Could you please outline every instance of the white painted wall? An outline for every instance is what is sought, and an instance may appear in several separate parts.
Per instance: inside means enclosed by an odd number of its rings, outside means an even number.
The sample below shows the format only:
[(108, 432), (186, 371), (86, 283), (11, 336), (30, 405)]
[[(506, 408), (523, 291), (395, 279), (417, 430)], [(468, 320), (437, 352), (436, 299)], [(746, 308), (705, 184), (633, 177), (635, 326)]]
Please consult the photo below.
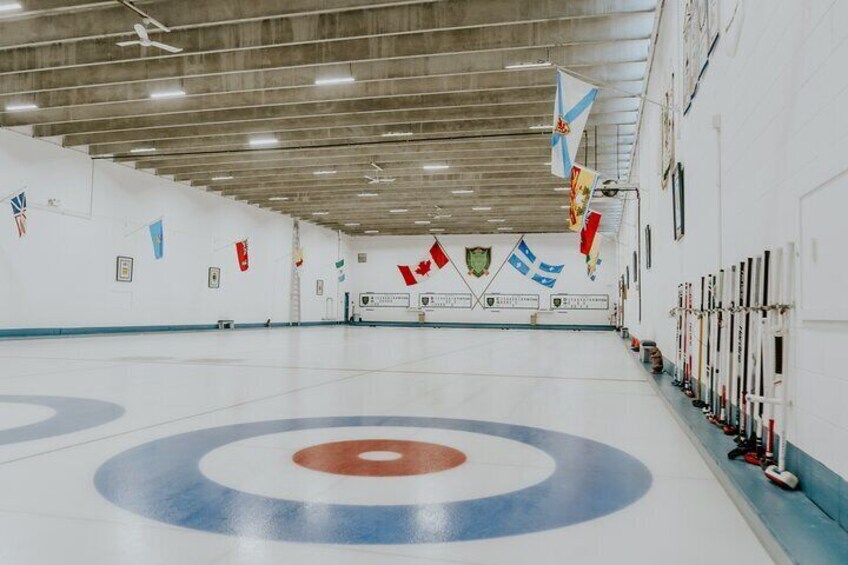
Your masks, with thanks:
[[(104, 161), (93, 162), (86, 155), (0, 129), (0, 198), (26, 185), (29, 233), (19, 240), (8, 200), (1, 203), (0, 221), (0, 328), (112, 326), (213, 323), (219, 319), (233, 319), (240, 322), (288, 321), (292, 219), (179, 184), (131, 168)], [(336, 297), (335, 260), (338, 246), (337, 233), (301, 222), (301, 241), (308, 257), (302, 273), (302, 321), (320, 321), (325, 315), (325, 298), (315, 296), (315, 278), (325, 279), (325, 295)], [(149, 234), (145, 225), (163, 215), (165, 230), (165, 258), (155, 261)], [(115, 282), (116, 258), (119, 254), (135, 258), (133, 283)], [(251, 266), (248, 272), (240, 273), (232, 241), (249, 237)], [(222, 268), (220, 290), (207, 289), (207, 271), (210, 266)], [(61, 209), (47, 209), (47, 200), (53, 198), (61, 199)]]
[[(610, 294), (610, 306), (616, 298), (615, 275), (615, 246), (610, 243), (603, 246), (601, 252), (602, 263), (596, 281), (592, 282), (586, 275), (585, 257), (578, 253), (578, 236), (571, 234), (532, 234), (524, 238), (532, 250), (544, 261), (553, 264), (564, 264), (565, 268), (552, 291), (523, 276), (507, 263), (495, 279), (495, 272), (517, 243), (519, 234), (504, 235), (456, 235), (440, 236), (440, 241), (460, 271), (449, 265), (419, 285), (407, 288), (396, 266), (417, 263), (435, 241), (431, 236), (361, 237), (351, 239), (351, 284), (352, 300), (357, 303), (360, 292), (409, 292), (412, 306), (418, 305), (418, 293), (470, 293), (469, 286), (478, 297), (490, 282), (489, 293), (539, 294), (541, 307), (548, 310), (550, 293), (595, 294)], [(451, 309), (428, 311), (425, 319), (429, 322), (529, 323), (531, 311), (502, 310), (496, 313), (478, 306), (472, 310)], [(609, 311), (570, 311), (540, 314), (538, 324), (609, 324)], [(492, 265), (489, 276), (478, 278), (467, 274), (465, 267), (465, 247), (492, 247)], [(365, 321), (418, 321), (417, 312), (391, 308), (357, 309)], [(367, 253), (367, 264), (356, 264), (357, 253)]]
[[(794, 240), (798, 245), (797, 307), (792, 316), (790, 393), (794, 402), (789, 423), (789, 440), (847, 479), (848, 467), (848, 313), (844, 292), (848, 287), (844, 219), (848, 203), (848, 156), (845, 142), (848, 135), (848, 40), (848, 2), (783, 0), (778, 2), (746, 1), (729, 31), (721, 38), (687, 116), (677, 109), (676, 157), (685, 165), (687, 233), (681, 242), (672, 241), (672, 192), (660, 189), (660, 108), (646, 103), (634, 173), (642, 185), (642, 225), (653, 225), (653, 269), (642, 275), (643, 321), (636, 322), (635, 300), (629, 301), (628, 324), (638, 337), (656, 339), (668, 357), (673, 358), (675, 326), (666, 313), (675, 303), (678, 282), (699, 282), (701, 276)], [(677, 105), (682, 101), (681, 2), (666, 2), (647, 96), (659, 101), (671, 71), (676, 75)], [(635, 241), (635, 208), (630, 205), (621, 237), (620, 258), (630, 257)], [(736, 4), (734, 0), (721, 1), (723, 26), (727, 25)], [(739, 32), (738, 50), (733, 54), (733, 36)], [(717, 115), (721, 129), (712, 126)]]

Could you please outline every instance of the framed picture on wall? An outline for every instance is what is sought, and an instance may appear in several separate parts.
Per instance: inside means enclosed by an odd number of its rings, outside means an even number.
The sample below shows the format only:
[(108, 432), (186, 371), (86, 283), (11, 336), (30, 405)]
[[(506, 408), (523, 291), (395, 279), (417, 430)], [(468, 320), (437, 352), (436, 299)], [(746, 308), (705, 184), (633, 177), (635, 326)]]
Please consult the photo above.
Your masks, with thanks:
[(216, 267), (210, 267), (208, 270), (208, 287), (211, 289), (216, 289), (220, 288), (220, 268)]
[(646, 269), (650, 270), (652, 266), (652, 233), (651, 226), (647, 225), (645, 229), (645, 251)]
[(323, 296), (324, 292), (324, 281), (320, 279), (316, 281), (316, 295), (319, 296)]
[(116, 264), (116, 282), (132, 282), (133, 276), (133, 258), (130, 257), (118, 256)]
[(634, 250), (632, 255), (633, 271), (633, 282), (638, 283), (639, 264), (638, 253)]
[(672, 183), (674, 234), (674, 239), (679, 240), (685, 235), (685, 201), (684, 194), (685, 190), (684, 175), (684, 170), (682, 164), (678, 162), (673, 176)]
[(630, 287), (631, 276), (630, 273), (630, 265), (626, 266), (626, 276), (625, 280), (626, 288), (629, 289)]

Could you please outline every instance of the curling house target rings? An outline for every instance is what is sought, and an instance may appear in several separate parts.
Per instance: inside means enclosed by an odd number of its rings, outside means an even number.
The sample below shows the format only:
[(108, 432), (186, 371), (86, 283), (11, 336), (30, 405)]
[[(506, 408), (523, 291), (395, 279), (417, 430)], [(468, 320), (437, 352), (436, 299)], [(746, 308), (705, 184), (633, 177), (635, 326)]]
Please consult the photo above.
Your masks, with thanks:
[[(446, 542), (492, 538), (536, 532), (576, 524), (615, 512), (635, 502), (649, 490), (653, 478), (645, 465), (632, 456), (611, 446), (576, 436), (538, 428), (483, 421), (413, 417), (379, 417), (374, 416), (283, 419), (208, 428), (155, 440), (118, 454), (100, 467), (95, 476), (96, 489), (108, 500), (129, 511), (170, 524), (214, 533), (296, 542), (344, 544), (401, 544)], [(449, 430), (489, 435), (521, 442), (544, 452), (554, 460), (556, 467), (548, 479), (518, 490), (482, 498), (436, 503), (404, 505), (361, 505), (308, 502), (267, 497), (236, 490), (210, 480), (200, 470), (200, 460), (212, 450), (245, 439), (284, 432), (359, 426), (375, 427), (386, 426)]]
[(313, 470), (327, 473), (352, 476), (387, 477), (410, 476), (433, 473), (449, 470), (463, 464), (466, 460), (465, 454), (456, 449), (441, 445), (417, 441), (381, 439), (377, 440), (350, 440), (321, 444), (303, 449), (294, 454), (293, 461), (300, 466)]
[(53, 396), (29, 395), (0, 395), (0, 404), (5, 403), (25, 404), (42, 406), (53, 409), (56, 413), (44, 420), (21, 426), (0, 430), (0, 446), (63, 435), (102, 425), (118, 418), (124, 414), (124, 409), (119, 405), (109, 402), (93, 399)]

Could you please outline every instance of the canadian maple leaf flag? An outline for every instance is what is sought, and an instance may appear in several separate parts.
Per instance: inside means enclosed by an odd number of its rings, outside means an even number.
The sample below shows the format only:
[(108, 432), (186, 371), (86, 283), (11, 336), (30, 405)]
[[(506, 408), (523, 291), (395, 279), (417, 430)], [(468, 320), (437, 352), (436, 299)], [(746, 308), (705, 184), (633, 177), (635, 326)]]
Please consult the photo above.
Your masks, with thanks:
[(414, 265), (397, 265), (407, 287), (417, 284), (442, 268), (449, 262), (448, 258), (440, 244), (437, 242), (432, 245), (427, 255)]

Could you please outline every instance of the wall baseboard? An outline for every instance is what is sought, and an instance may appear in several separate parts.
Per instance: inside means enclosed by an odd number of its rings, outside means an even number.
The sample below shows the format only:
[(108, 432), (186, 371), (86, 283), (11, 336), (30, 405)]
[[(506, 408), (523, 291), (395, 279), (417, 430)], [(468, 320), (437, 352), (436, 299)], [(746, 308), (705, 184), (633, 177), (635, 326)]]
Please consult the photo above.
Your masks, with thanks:
[[(127, 334), (148, 333), (218, 331), (217, 324), (185, 324), (179, 325), (118, 326), (74, 327), (30, 328), (0, 329), (0, 339), (14, 339), (44, 337), (59, 337), (113, 334)], [(237, 323), (234, 329), (238, 330), (247, 329), (303, 327), (338, 325), (345, 324), (340, 321), (317, 321), (315, 322), (302, 322), (297, 324), (285, 322), (270, 323), (270, 327), (264, 323)]]
[[(802, 491), (783, 491), (768, 481), (761, 472), (744, 462), (728, 460), (726, 453), (734, 447), (733, 442), (716, 427), (707, 424), (701, 411), (692, 408), (690, 399), (671, 384), (670, 376), (674, 374), (675, 364), (665, 358), (665, 373), (652, 374), (648, 365), (635, 359), (649, 374), (649, 382), (698, 451), (773, 559), (779, 563), (848, 563), (848, 531), (844, 528), (848, 517), (848, 483), (792, 444), (787, 447), (788, 468), (800, 476)], [(816, 498), (829, 500), (830, 512), (817, 502)], [(842, 516), (833, 514), (841, 508)]]
[(546, 330), (579, 331), (614, 331), (614, 326), (608, 325), (574, 324), (545, 324), (493, 323), (455, 322), (416, 322), (394, 321), (363, 321), (359, 322), (348, 322), (350, 326), (371, 327), (404, 327), (427, 328), (454, 328), (477, 329), (495, 329)]

